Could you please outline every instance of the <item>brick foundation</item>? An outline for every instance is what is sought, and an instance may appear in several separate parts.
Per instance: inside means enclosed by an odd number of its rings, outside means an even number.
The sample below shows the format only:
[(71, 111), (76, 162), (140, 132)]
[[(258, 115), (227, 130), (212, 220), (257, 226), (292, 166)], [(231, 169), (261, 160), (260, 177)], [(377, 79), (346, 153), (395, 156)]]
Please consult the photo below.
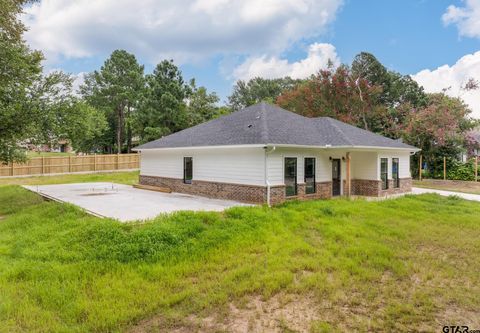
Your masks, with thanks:
[(233, 200), (250, 203), (262, 203), (266, 202), (266, 187), (260, 186), (226, 183), (202, 181), (193, 179), (191, 184), (185, 184), (182, 179), (169, 178), (163, 177), (146, 176), (140, 175), (139, 183), (146, 185), (168, 187), (174, 192), (184, 193), (212, 198)]
[(363, 180), (357, 179), (351, 180), (352, 195), (371, 196), (379, 197), (388, 195), (406, 193), (411, 192), (412, 184), (412, 178), (400, 178), (400, 187), (396, 188), (394, 186), (394, 181), (391, 179), (388, 180), (389, 187), (385, 190), (382, 189), (382, 182), (379, 180)]
[[(212, 198), (233, 200), (250, 203), (263, 204), (267, 202), (267, 188), (263, 186), (213, 182), (193, 180), (191, 184), (185, 184), (182, 179), (148, 176), (140, 175), (139, 183), (146, 185), (168, 187), (174, 192), (184, 193)], [(279, 204), (288, 200), (307, 200), (331, 198), (332, 194), (332, 182), (316, 182), (316, 192), (312, 194), (305, 194), (305, 183), (297, 184), (297, 196), (285, 197), (285, 186), (281, 185), (270, 187), (270, 201), (272, 205)], [(381, 190), (381, 181), (373, 180), (360, 180), (356, 179), (351, 181), (352, 195), (373, 196), (381, 196), (393, 194), (410, 192), (412, 184), (411, 178), (400, 179), (400, 188), (393, 188), (393, 180), (389, 180), (389, 189), (385, 190)]]

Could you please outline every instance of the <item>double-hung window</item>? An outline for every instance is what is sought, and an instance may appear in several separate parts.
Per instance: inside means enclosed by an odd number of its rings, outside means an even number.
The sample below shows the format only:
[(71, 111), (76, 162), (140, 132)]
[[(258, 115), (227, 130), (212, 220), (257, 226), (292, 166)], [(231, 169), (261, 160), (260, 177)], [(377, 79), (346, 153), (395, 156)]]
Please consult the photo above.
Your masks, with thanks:
[(316, 192), (315, 181), (315, 158), (311, 158), (309, 157), (304, 159), (304, 171), (305, 193), (307, 194), (312, 194)]
[(192, 183), (193, 173), (193, 162), (192, 157), (184, 157), (184, 161), (183, 165), (184, 169), (183, 178), (183, 182), (186, 184), (190, 184)]
[(400, 187), (399, 172), (399, 159), (397, 158), (392, 158), (392, 177), (395, 189)]
[(380, 165), (380, 173), (382, 184), (382, 189), (384, 190), (388, 189), (388, 159), (386, 158), (381, 158)]

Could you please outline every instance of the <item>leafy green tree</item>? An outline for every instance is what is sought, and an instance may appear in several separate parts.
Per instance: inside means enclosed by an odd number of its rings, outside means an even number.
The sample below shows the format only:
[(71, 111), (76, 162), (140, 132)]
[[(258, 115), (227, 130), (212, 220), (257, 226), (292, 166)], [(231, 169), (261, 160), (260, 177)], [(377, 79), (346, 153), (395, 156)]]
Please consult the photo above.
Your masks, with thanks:
[(75, 151), (90, 152), (98, 147), (94, 142), (98, 142), (98, 138), (101, 137), (107, 126), (106, 120), (104, 114), (96, 109), (83, 103), (74, 95), (72, 85), (73, 79), (70, 75), (57, 71), (42, 77), (33, 84), (30, 95), (31, 107), (36, 110), (37, 119), (28, 139), (28, 143), (36, 145), (44, 144), (49, 145), (53, 145), (61, 140), (69, 139)]
[(116, 144), (116, 149), (117, 153), (121, 153), (126, 140), (127, 152), (131, 149), (133, 133), (133, 114), (138, 108), (141, 97), (145, 86), (144, 73), (144, 67), (138, 63), (134, 55), (122, 50), (115, 50), (105, 62), (99, 71), (95, 71), (87, 75), (84, 84), (81, 86), (80, 91), (87, 103), (96, 108), (105, 112), (111, 130), (108, 134), (112, 136), (109, 141), (110, 147)]
[(274, 103), (278, 96), (279, 96), (284, 92), (294, 89), (298, 84), (302, 82), (301, 80), (295, 80), (289, 77), (277, 79), (265, 79), (257, 77), (246, 82), (240, 79), (235, 85), (232, 93), (228, 98), (228, 103), (230, 108), (234, 111), (236, 111), (246, 107), (263, 101), (271, 103)]
[(196, 87), (195, 80), (191, 80), (190, 84), (191, 92), (187, 100), (187, 126), (190, 127), (210, 120), (218, 117), (227, 113), (229, 109), (227, 108), (221, 108), (216, 105), (220, 100), (215, 92), (209, 93), (205, 87)]
[(22, 151), (21, 143), (29, 138), (36, 125), (37, 110), (31, 106), (31, 91), (33, 83), (41, 77), (41, 62), (43, 57), (40, 52), (30, 50), (22, 38), (25, 27), (17, 17), (22, 11), (22, 6), (28, 1), (20, 0), (4, 0), (0, 6), (0, 161), (7, 162), (17, 160), (23, 160), (25, 156)]
[(190, 95), (191, 91), (190, 87), (185, 83), (181, 72), (172, 60), (164, 60), (157, 65), (152, 74), (146, 76), (146, 88), (145, 88), (142, 101), (139, 106), (135, 121), (140, 135), (141, 141), (144, 142), (159, 138), (159, 137), (182, 129), (188, 126), (186, 99)]
[(387, 107), (392, 108), (396, 107), (399, 103), (409, 103), (415, 107), (426, 106), (427, 99), (422, 87), (409, 76), (405, 75), (389, 70), (379, 62), (375, 56), (366, 52), (362, 52), (354, 57), (351, 67), (351, 72), (353, 77), (367, 80), (370, 84), (381, 87), (382, 91), (378, 96), (379, 102)]
[(66, 136), (70, 141), (74, 150), (80, 152), (88, 153), (102, 151), (105, 142), (100, 141), (108, 127), (108, 123), (103, 112), (102, 112), (82, 101), (78, 101), (69, 109), (68, 120), (68, 126), (65, 130)]

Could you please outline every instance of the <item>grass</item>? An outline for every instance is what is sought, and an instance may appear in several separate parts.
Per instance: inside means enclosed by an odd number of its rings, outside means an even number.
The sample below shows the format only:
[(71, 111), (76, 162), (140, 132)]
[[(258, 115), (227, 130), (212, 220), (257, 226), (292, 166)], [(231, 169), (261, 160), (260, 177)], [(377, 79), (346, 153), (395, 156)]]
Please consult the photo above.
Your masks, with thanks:
[(437, 180), (429, 179), (425, 179), (421, 181), (415, 180), (413, 182), (413, 186), (425, 188), (429, 188), (434, 189), (449, 191), (465, 193), (480, 194), (480, 182), (468, 181)]
[(112, 182), (130, 185), (138, 183), (138, 179), (139, 171), (133, 171), (131, 172), (108, 172), (102, 173), (80, 174), (74, 174), (37, 176), (6, 178), (0, 178), (0, 186), (5, 185), (34, 185), (57, 184), (71, 183), (94, 182)]
[[(221, 213), (183, 212), (157, 218), (146, 224), (123, 224), (90, 216), (70, 205), (44, 201), (34, 194), (14, 185), (4, 185), (0, 189), (0, 332), (52, 332), (179, 331), (222, 331), (235, 315), (230, 311), (234, 304), (240, 321), (247, 320), (243, 314), (256, 296), (265, 304), (274, 298), (283, 305), (293, 302), (312, 313), (313, 319), (302, 321), (309, 332), (364, 331), (441, 331), (442, 325), (457, 324), (479, 328), (478, 313), (480, 306), (480, 246), (480, 204), (455, 198), (433, 195), (411, 196), (380, 202), (333, 200), (288, 203), (272, 209), (264, 207), (236, 207)], [(293, 332), (300, 330), (293, 319), (283, 312), (277, 326), (280, 331)], [(107, 174), (129, 183), (134, 175)], [(268, 313), (260, 311), (253, 317), (259, 320)]]

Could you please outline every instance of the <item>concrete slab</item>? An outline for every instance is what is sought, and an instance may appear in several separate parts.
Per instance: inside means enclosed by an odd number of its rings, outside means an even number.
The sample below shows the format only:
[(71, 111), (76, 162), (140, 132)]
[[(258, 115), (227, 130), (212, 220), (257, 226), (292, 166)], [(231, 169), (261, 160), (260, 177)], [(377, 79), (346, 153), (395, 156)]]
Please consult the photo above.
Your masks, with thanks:
[(85, 183), (50, 185), (30, 186), (22, 186), (25, 188), (53, 200), (75, 204), (90, 213), (97, 216), (113, 218), (123, 222), (150, 219), (162, 213), (168, 213), (185, 210), (198, 211), (222, 211), (227, 208), (235, 206), (248, 206), (248, 204), (226, 200), (211, 199), (203, 197), (177, 193), (164, 193), (134, 188), (128, 185), (103, 182), (96, 183)]

